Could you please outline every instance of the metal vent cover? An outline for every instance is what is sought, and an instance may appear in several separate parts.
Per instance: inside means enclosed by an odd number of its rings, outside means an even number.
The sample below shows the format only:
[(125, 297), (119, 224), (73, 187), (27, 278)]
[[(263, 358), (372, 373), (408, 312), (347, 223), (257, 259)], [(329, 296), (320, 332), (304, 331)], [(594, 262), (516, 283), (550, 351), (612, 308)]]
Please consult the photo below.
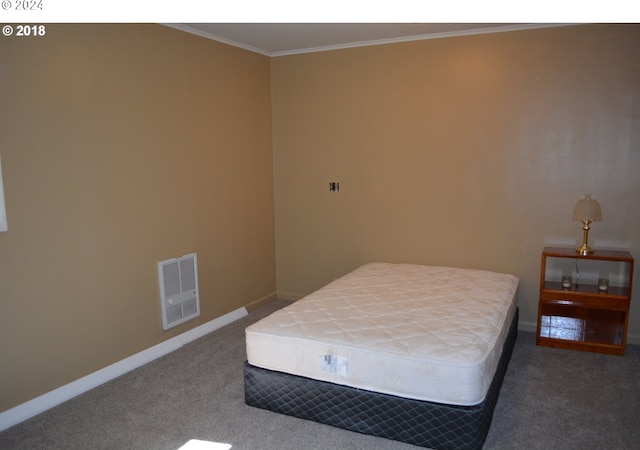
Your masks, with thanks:
[(194, 253), (158, 262), (158, 268), (162, 315), (163, 329), (166, 330), (199, 316), (200, 312), (197, 265), (197, 255)]

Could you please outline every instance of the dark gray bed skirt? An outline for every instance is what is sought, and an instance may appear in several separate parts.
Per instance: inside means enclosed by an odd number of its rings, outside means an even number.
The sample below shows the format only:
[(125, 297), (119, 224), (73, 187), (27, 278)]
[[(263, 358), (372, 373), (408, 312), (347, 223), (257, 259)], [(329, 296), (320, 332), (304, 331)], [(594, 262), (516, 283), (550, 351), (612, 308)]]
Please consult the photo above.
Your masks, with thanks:
[(256, 367), (244, 362), (245, 404), (252, 406), (360, 433), (382, 437), (434, 449), (481, 449), (488, 433), (504, 376), (510, 359), (517, 335), (518, 310), (516, 310), (494, 377), (484, 401), (475, 406), (456, 406), (409, 399), (349, 387)]

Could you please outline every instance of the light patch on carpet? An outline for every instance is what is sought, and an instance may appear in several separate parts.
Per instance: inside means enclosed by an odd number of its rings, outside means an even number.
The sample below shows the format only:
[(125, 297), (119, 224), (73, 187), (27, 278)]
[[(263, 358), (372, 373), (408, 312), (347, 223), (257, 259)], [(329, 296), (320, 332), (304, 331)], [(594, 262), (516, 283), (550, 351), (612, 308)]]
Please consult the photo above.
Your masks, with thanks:
[(224, 443), (220, 443), (195, 439), (191, 439), (177, 450), (228, 450), (232, 448), (232, 445)]

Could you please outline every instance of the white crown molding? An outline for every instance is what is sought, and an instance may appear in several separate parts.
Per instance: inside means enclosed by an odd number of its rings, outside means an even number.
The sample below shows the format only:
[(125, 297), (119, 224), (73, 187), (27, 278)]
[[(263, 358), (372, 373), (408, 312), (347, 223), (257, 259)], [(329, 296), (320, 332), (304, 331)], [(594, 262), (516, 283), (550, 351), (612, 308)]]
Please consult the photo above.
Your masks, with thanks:
[(205, 38), (264, 55), (270, 57), (276, 57), (343, 49), (399, 43), (423, 40), (447, 38), (494, 33), (520, 31), (545, 28), (578, 25), (573, 23), (534, 23), (528, 24), (508, 25), (490, 28), (481, 28), (477, 29), (409, 36), (376, 40), (354, 42), (341, 44), (298, 49), (285, 51), (271, 52), (245, 44), (210, 33), (182, 24), (173, 24), (165, 23), (161, 25), (176, 29)]
[(181, 24), (174, 24), (164, 23), (160, 25), (162, 25), (182, 31), (190, 34), (197, 35), (204, 38), (220, 42), (229, 45), (240, 48), (257, 53), (267, 56), (272, 56), (270, 53), (264, 50), (251, 46), (242, 43), (209, 33)]
[(321, 47), (272, 53), (271, 56), (274, 57), (316, 52), (335, 50), (368, 46), (382, 45), (423, 40), (439, 39), (475, 35), (526, 30), (553, 27), (566, 26), (570, 24), (527, 24), (525, 25), (516, 25), (510, 26), (451, 32), (428, 34), (368, 41), (356, 42), (347, 44)]

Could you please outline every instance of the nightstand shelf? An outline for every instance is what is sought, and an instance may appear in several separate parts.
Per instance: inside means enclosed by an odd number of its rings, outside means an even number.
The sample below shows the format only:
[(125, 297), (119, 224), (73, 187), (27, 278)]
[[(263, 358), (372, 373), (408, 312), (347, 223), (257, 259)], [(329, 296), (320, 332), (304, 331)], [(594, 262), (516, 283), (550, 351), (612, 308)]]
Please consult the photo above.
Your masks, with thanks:
[[(620, 355), (625, 354), (634, 261), (629, 252), (597, 250), (591, 254), (583, 256), (578, 254), (574, 248), (554, 247), (546, 247), (543, 251), (541, 260), (540, 291), (536, 344), (545, 346)], [(597, 279), (603, 277), (615, 279), (615, 283), (605, 291), (598, 291)], [(561, 277), (569, 274), (572, 278), (571, 287), (562, 288)]]

